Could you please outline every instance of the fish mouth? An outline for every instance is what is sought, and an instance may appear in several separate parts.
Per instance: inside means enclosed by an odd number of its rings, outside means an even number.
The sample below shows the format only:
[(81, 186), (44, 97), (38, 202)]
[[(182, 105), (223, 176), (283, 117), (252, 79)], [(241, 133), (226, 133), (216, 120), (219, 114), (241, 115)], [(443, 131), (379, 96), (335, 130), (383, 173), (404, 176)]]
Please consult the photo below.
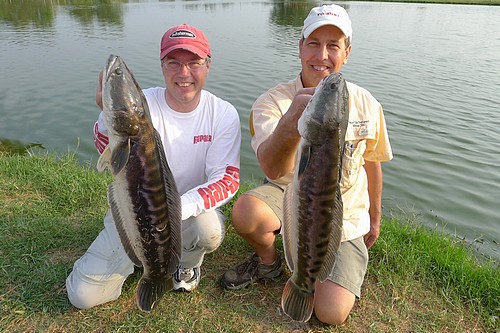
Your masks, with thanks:
[(108, 79), (113, 72), (120, 67), (119, 57), (115, 55), (111, 54), (108, 59), (105, 72), (103, 76), (103, 82), (107, 82)]

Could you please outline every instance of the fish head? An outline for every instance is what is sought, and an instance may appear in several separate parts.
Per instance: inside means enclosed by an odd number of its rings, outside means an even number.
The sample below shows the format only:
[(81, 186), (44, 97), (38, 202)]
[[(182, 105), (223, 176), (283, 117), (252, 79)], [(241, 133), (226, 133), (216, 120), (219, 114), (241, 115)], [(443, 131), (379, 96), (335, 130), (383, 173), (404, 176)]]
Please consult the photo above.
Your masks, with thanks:
[(321, 81), (316, 88), (314, 94), (299, 120), (298, 127), (300, 135), (312, 144), (321, 144), (326, 137), (330, 137), (330, 135), (325, 136), (326, 133), (334, 133), (338, 130), (342, 122), (348, 121), (348, 93), (346, 83), (341, 73), (332, 73)]
[(142, 91), (128, 67), (121, 57), (114, 55), (109, 56), (103, 75), (102, 84), (103, 113), (108, 126), (108, 130), (120, 136), (133, 136), (139, 134), (141, 130), (141, 126), (146, 120), (146, 118), (150, 118), (149, 111), (146, 100)]

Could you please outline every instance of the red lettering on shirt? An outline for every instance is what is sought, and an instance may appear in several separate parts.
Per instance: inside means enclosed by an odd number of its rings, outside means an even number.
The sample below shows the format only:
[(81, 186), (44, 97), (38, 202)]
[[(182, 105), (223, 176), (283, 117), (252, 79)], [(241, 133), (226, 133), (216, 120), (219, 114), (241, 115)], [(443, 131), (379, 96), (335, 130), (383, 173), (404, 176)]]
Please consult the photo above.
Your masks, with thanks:
[(206, 187), (200, 188), (197, 190), (203, 199), (205, 209), (209, 209), (215, 206), (220, 202), (228, 198), (230, 193), (234, 194), (239, 188), (239, 169), (233, 166), (228, 166), (223, 177), (219, 180), (211, 184)]
[(202, 142), (211, 142), (212, 140), (212, 135), (197, 135), (193, 137), (193, 144), (196, 144)]
[(215, 206), (216, 202), (214, 197), (208, 188), (199, 188), (197, 191), (202, 197), (204, 201), (204, 205), (206, 209)]
[(100, 132), (99, 133), (98, 125), (97, 121), (94, 126), (94, 143), (96, 148), (101, 155), (109, 143), (109, 138), (105, 135)]

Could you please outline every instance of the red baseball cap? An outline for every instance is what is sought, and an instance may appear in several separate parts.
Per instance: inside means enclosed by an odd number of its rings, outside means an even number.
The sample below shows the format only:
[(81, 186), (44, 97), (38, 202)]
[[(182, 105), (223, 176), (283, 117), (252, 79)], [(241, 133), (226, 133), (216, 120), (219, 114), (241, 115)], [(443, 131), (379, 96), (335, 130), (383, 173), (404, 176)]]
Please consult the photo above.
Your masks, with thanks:
[(175, 50), (180, 49), (186, 50), (198, 55), (201, 58), (211, 57), (210, 46), (208, 40), (202, 31), (192, 26), (185, 24), (171, 27), (163, 36), (161, 42), (160, 59), (162, 59), (169, 53)]

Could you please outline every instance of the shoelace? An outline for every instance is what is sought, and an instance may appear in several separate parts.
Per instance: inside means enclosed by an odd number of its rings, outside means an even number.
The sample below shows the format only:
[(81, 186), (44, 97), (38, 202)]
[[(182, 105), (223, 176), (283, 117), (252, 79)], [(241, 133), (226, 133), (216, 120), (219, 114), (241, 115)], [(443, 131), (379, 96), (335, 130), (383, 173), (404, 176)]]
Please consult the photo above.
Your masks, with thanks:
[(244, 264), (239, 267), (240, 268), (238, 271), (239, 274), (246, 272), (251, 271), (251, 275), (255, 275), (259, 261), (258, 257), (252, 255), (251, 260), (246, 261)]
[(179, 281), (183, 280), (184, 281), (188, 281), (193, 278), (195, 274), (193, 270), (181, 268), (176, 273), (176, 280)]

